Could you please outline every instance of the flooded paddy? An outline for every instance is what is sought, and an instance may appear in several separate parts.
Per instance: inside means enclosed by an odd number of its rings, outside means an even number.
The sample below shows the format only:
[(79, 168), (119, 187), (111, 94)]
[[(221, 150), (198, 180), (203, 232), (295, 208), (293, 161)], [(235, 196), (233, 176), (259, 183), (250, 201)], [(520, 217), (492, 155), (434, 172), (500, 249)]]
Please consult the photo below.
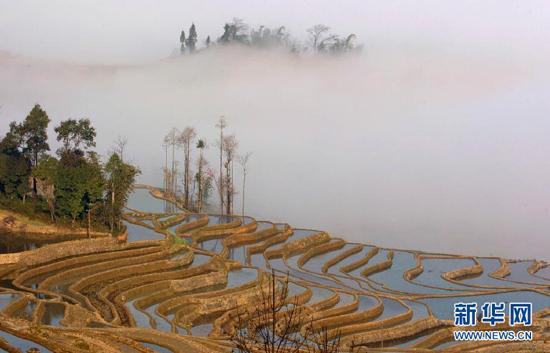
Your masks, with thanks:
[[(453, 320), (453, 303), (460, 301), (469, 301), (481, 304), (486, 301), (531, 301), (536, 314), (550, 308), (548, 268), (543, 266), (533, 275), (528, 271), (533, 261), (508, 262), (509, 273), (498, 277), (503, 261), (497, 258), (468, 258), (381, 248), (334, 239), (315, 230), (287, 228), (283, 225), (249, 218), (194, 214), (166, 213), (166, 201), (157, 198), (147, 189), (135, 189), (125, 222), (128, 230), (127, 242), (115, 245), (116, 249), (51, 260), (29, 267), (21, 267), (1, 281), (14, 290), (0, 292), (0, 309), (10, 318), (16, 318), (28, 323), (61, 329), (56, 334), (69, 339), (70, 333), (62, 330), (85, 323), (91, 336), (100, 335), (99, 328), (124, 327), (129, 329), (125, 335), (139, 345), (161, 352), (172, 352), (156, 339), (156, 333), (168, 334), (172, 343), (187, 344), (190, 336), (217, 338), (224, 322), (223, 314), (235, 308), (236, 303), (246, 304), (273, 269), (279, 280), (279, 286), (288, 279), (288, 295), (298, 299), (315, 313), (317, 319), (343, 331), (342, 342), (369, 337), (368, 332), (383, 329), (388, 337), (380, 336), (387, 346), (407, 348), (420, 344), (431, 335), (447, 329), (445, 320)], [(0, 330), (9, 344), (15, 347), (30, 347), (34, 343)], [(470, 268), (478, 263), (481, 267), (477, 272), (453, 277), (448, 274)], [(437, 349), (452, 345), (448, 340), (435, 343)], [(375, 348), (383, 342), (375, 340), (364, 343)], [(185, 226), (185, 238), (177, 232), (180, 226)], [(79, 315), (73, 315), (71, 306), (79, 307)], [(69, 303), (60, 302), (59, 298), (72, 298)], [(133, 326), (142, 330), (138, 335), (131, 330)], [(117, 347), (126, 343), (116, 342)]]

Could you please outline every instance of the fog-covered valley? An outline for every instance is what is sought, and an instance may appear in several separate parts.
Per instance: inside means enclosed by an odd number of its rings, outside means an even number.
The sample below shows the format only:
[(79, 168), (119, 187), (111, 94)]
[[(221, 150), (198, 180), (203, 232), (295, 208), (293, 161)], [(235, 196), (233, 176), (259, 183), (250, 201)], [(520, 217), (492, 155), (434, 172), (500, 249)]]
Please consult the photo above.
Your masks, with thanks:
[[(22, 119), (34, 103), (41, 103), (52, 119), (51, 130), (61, 119), (89, 117), (98, 131), (98, 151), (105, 154), (118, 134), (128, 137), (128, 157), (142, 168), (141, 182), (161, 185), (164, 159), (163, 137), (171, 127), (194, 126), (212, 147), (207, 150), (212, 167), (216, 167), (216, 120), (223, 114), (228, 122), (227, 132), (237, 134), (240, 152), (253, 152), (247, 185), (247, 213), (257, 218), (288, 222), (297, 227), (323, 229), (347, 239), (386, 246), (456, 253), (546, 258), (549, 241), (550, 180), (548, 103), (544, 94), (548, 87), (549, 72), (539, 57), (526, 62), (513, 57), (496, 61), (482, 49), (475, 56), (465, 52), (439, 52), (413, 47), (396, 49), (390, 45), (366, 53), (341, 58), (300, 56), (238, 48), (216, 48), (191, 56), (178, 56), (143, 65), (86, 65), (25, 57), (3, 52), (0, 58), (0, 132), (5, 134), (8, 121)], [(240, 209), (240, 195), (236, 196), (236, 209)], [(237, 167), (236, 182), (241, 182)]]

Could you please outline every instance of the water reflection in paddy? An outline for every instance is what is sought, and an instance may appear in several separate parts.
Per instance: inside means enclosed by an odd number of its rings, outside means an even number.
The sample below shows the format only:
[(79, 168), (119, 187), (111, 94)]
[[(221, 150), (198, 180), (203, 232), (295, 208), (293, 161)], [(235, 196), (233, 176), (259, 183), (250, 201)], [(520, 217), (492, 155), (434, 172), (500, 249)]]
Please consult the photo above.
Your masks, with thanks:
[(350, 275), (360, 279), (364, 279), (364, 277), (361, 273), (363, 270), (369, 267), (379, 263), (387, 260), (387, 258), (388, 250), (383, 250), (383, 249), (378, 251), (378, 253), (369, 260), (368, 263), (348, 273)]
[(130, 242), (148, 240), (157, 240), (164, 239), (164, 235), (156, 232), (149, 228), (141, 226), (128, 222), (123, 222), (127, 228), (128, 232), (128, 237), (127, 241)]
[(263, 255), (264, 254), (259, 253), (253, 254), (252, 254), (250, 258), (250, 265), (256, 267), (265, 271), (269, 271), (266, 261)]
[(144, 328), (151, 328), (150, 318), (147, 314), (140, 310), (135, 306), (135, 301), (138, 299), (135, 299), (130, 301), (126, 302), (126, 307), (128, 308), (132, 315), (135, 321), (137, 327)]
[(156, 329), (165, 332), (171, 332), (172, 328), (170, 322), (169, 322), (163, 317), (159, 315), (158, 315), (156, 310), (160, 303), (156, 303), (144, 309), (150, 316), (152, 318), (156, 325)]
[(204, 217), (204, 215), (198, 214), (192, 214), (187, 216), (180, 222), (167, 228), (170, 231), (174, 234), (176, 234), (176, 232), (177, 228), (184, 224), (192, 222), (197, 221)]
[(254, 220), (254, 218), (246, 216), (240, 216), (242, 217), (238, 217), (236, 218), (240, 218), (243, 225), (246, 225), (252, 223)]
[(318, 231), (305, 229), (295, 229), (294, 228), (293, 233), (289, 238), (289, 241), (293, 241), (295, 240), (304, 238), (312, 235), (316, 233), (318, 233)]
[(476, 263), (471, 259), (445, 258), (422, 258), (422, 264), (424, 271), (417, 277), (413, 281), (417, 283), (444, 288), (451, 288), (461, 290), (470, 290), (460, 285), (447, 281), (441, 277), (443, 273), (472, 266)]
[(308, 287), (310, 288), (312, 292), (312, 296), (309, 302), (310, 305), (327, 299), (334, 294), (334, 292), (328, 289), (321, 287)]
[(546, 267), (539, 269), (535, 274), (535, 275), (548, 281), (550, 281), (550, 266), (546, 266)]
[(46, 325), (59, 326), (60, 322), (63, 318), (65, 313), (65, 306), (60, 303), (49, 303), (45, 302), (44, 305), (45, 310), (41, 319), (41, 323)]
[(211, 332), (213, 325), (212, 323), (208, 323), (204, 324), (198, 325), (192, 327), (191, 330), (191, 335), (196, 336), (206, 336)]
[(153, 197), (150, 193), (148, 189), (140, 188), (135, 188), (129, 196), (127, 206), (130, 208), (145, 212), (154, 213), (164, 213), (166, 206), (166, 201)]
[(198, 253), (194, 253), (193, 256), (193, 260), (191, 266), (194, 267), (202, 265), (206, 263), (212, 259), (212, 257), (211, 256)]
[(403, 275), (407, 270), (415, 267), (416, 265), (414, 254), (404, 251), (394, 251), (394, 255), (392, 261), (392, 266), (387, 270), (370, 275), (369, 279), (375, 281), (381, 285), (376, 285), (377, 289), (384, 291), (388, 291), (382, 286), (383, 283), (387, 289), (408, 293), (427, 294), (433, 293), (444, 294), (448, 294), (449, 290), (441, 289), (428, 288), (418, 284), (410, 282), (404, 279)]
[(200, 243), (200, 248), (203, 250), (215, 253), (221, 253), (223, 249), (223, 244), (221, 239), (211, 239)]
[(339, 301), (336, 307), (338, 307), (350, 304), (355, 300), (355, 296), (351, 294), (343, 292), (339, 292)]
[(349, 277), (343, 276), (338, 278), (341, 284), (332, 280), (327, 278), (325, 274), (318, 272), (314, 272), (312, 273), (299, 269), (297, 263), (299, 257), (298, 255), (287, 259), (287, 262), (290, 267), (286, 267), (290, 274), (298, 278), (304, 279), (311, 282), (325, 285), (331, 287), (336, 287), (344, 289), (343, 283), (349, 288), (357, 289), (361, 289), (357, 282)]
[(282, 274), (287, 274), (287, 273), (291, 276), (314, 283), (320, 284), (328, 286), (339, 286), (338, 284), (321, 276), (316, 275), (306, 272), (301, 271), (291, 267), (286, 266), (283, 259), (279, 258), (271, 259), (270, 262), (272, 268), (278, 271)]
[(250, 268), (242, 268), (238, 270), (229, 271), (227, 277), (227, 288), (232, 288), (237, 287), (256, 280), (258, 273), (256, 269)]
[(399, 340), (394, 340), (389, 342), (385, 342), (385, 346), (393, 347), (398, 348), (413, 348), (413, 346), (419, 343), (429, 337), (433, 332), (429, 331), (428, 333), (421, 333), (421, 334), (410, 337), (406, 337), (405, 339)]
[(297, 284), (293, 282), (289, 282), (288, 285), (288, 296), (291, 297), (296, 296), (302, 293), (307, 290), (307, 288), (301, 285)]
[(340, 268), (341, 268), (364, 258), (367, 253), (369, 252), (372, 247), (370, 246), (363, 246), (361, 250), (361, 251), (358, 252), (349, 256), (348, 256), (329, 268), (328, 272), (330, 273), (337, 274), (342, 274), (342, 272), (340, 272)]
[(518, 262), (513, 262), (509, 263), (509, 267), (511, 272), (510, 275), (505, 277), (505, 279), (513, 281), (528, 283), (538, 284), (543, 285), (550, 285), (550, 281), (547, 281), (541, 278), (536, 277), (531, 275), (527, 270), (532, 265), (533, 261), (520, 261)]
[(33, 313), (36, 308), (37, 304), (34, 300), (29, 300), (24, 307), (19, 309), (14, 312), (13, 316), (15, 317), (22, 318), (29, 321), (32, 321), (32, 317)]
[(401, 314), (406, 313), (407, 309), (403, 304), (396, 300), (388, 298), (382, 298), (384, 309), (382, 313), (378, 318), (379, 319), (383, 319)]
[(4, 331), (0, 331), (0, 337), (4, 339), (8, 344), (24, 352), (32, 348), (38, 348), (42, 352), (52, 352), (43, 346), (31, 341), (19, 337)]
[(255, 231), (255, 232), (259, 232), (268, 229), (275, 227), (273, 226), (275, 225), (270, 222), (261, 221), (257, 222), (257, 227)]
[(246, 247), (244, 246), (239, 246), (241, 247), (231, 248), (229, 250), (229, 259), (237, 261), (241, 263), (241, 264), (245, 264), (246, 260)]
[(12, 292), (6, 292), (4, 293), (0, 293), (0, 311), (4, 310), (4, 308), (12, 302), (21, 298), (21, 294), (16, 293)]
[(232, 222), (240, 217), (225, 216), (215, 215), (208, 215), (209, 222), (208, 224), (209, 226), (212, 225), (224, 224)]
[(427, 307), (423, 304), (422, 303), (413, 301), (405, 300), (405, 304), (409, 306), (413, 311), (413, 316), (411, 320), (416, 320), (430, 316)]
[(346, 243), (342, 248), (332, 251), (317, 255), (311, 258), (304, 264), (303, 268), (313, 272), (317, 272), (320, 273), (323, 265), (329, 260), (352, 248), (356, 246), (356, 244)]
[(477, 258), (478, 261), (483, 268), (483, 273), (480, 275), (475, 277), (462, 279), (460, 282), (465, 284), (472, 285), (488, 286), (501, 287), (518, 287), (522, 285), (493, 278), (488, 275), (497, 270), (501, 265), (499, 260), (495, 258)]
[(366, 295), (360, 295), (358, 296), (359, 302), (358, 311), (363, 311), (371, 309), (380, 303), (378, 301), (375, 297)]
[(188, 331), (180, 326), (175, 322), (174, 323), (175, 314), (173, 313), (169, 313), (165, 315), (168, 321), (173, 323), (176, 331), (179, 334), (183, 335), (187, 335), (188, 333)]
[(140, 342), (141, 345), (153, 350), (154, 351), (160, 353), (172, 353), (172, 351), (170, 349), (154, 344), (146, 342)]

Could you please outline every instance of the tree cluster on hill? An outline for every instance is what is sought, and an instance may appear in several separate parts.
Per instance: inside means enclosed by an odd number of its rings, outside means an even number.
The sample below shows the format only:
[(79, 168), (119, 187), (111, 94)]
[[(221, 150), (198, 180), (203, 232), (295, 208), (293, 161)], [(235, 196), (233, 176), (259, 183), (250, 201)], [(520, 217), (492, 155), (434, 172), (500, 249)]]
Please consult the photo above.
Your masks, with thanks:
[[(163, 169), (164, 179), (164, 192), (180, 199), (185, 208), (198, 212), (204, 211), (204, 207), (208, 205), (210, 196), (217, 189), (220, 202), (220, 214), (234, 214), (234, 198), (236, 191), (234, 177), (234, 161), (238, 162), (242, 168), (243, 173), (241, 215), (245, 214), (244, 199), (248, 166), (251, 154), (247, 153), (242, 155), (237, 155), (238, 142), (234, 134), (224, 134), (224, 129), (228, 126), (225, 118), (221, 116), (216, 125), (219, 130), (219, 138), (215, 144), (219, 151), (219, 168), (217, 172), (211, 167), (204, 155), (205, 150), (208, 146), (204, 138), (197, 139), (196, 129), (192, 127), (186, 127), (181, 131), (173, 127), (164, 138), (165, 158), (165, 164)], [(183, 150), (183, 171), (178, 174), (178, 164), (175, 156), (178, 149)], [(195, 169), (192, 165), (193, 148), (199, 151), (195, 159)], [(179, 189), (179, 177), (181, 177), (182, 190)], [(171, 150), (171, 158), (168, 157)]]
[(121, 153), (111, 152), (106, 163), (102, 163), (97, 153), (92, 150), (95, 145), (96, 132), (89, 119), (69, 119), (61, 122), (55, 129), (57, 139), (62, 145), (54, 155), (48, 153), (49, 149), (47, 129), (50, 119), (46, 112), (37, 103), (22, 123), (12, 122), (9, 126), (9, 130), (0, 142), (0, 199), (4, 206), (35, 213), (46, 212), (54, 223), (66, 220), (73, 224), (87, 220), (92, 220), (95, 226), (109, 229), (113, 232), (120, 231), (122, 211), (140, 169), (123, 161)]
[[(331, 33), (330, 27), (322, 24), (318, 24), (307, 29), (307, 43), (302, 43), (290, 35), (284, 26), (273, 28), (262, 26), (256, 28), (248, 26), (242, 19), (235, 18), (231, 21), (226, 23), (223, 27), (223, 32), (218, 38), (214, 44), (208, 35), (203, 48), (208, 48), (215, 44), (223, 45), (238, 44), (256, 48), (282, 48), (293, 53), (310, 52), (316, 54), (329, 54), (338, 55), (359, 51), (363, 48), (354, 44), (356, 34), (340, 35)], [(197, 31), (194, 22), (189, 29), (187, 38), (183, 29), (180, 34), (180, 43), (181, 53), (192, 53), (196, 51), (198, 38)]]

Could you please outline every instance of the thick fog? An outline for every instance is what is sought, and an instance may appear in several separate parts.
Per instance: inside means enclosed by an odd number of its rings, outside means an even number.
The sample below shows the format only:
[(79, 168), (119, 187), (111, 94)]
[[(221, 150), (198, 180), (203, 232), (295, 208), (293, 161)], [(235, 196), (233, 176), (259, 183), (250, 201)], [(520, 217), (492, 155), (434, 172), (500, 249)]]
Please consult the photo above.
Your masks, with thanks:
[[(287, 222), (296, 227), (321, 229), (347, 239), (384, 246), (454, 253), (548, 259), (550, 223), (550, 77), (548, 44), (535, 41), (549, 30), (534, 26), (532, 35), (504, 38), (492, 26), (484, 40), (435, 41), (432, 34), (412, 40), (404, 25), (402, 41), (394, 28), (391, 40), (383, 41), (381, 26), (371, 34), (362, 54), (336, 58), (301, 56), (239, 48), (216, 48), (190, 56), (169, 57), (165, 51), (155, 59), (143, 56), (140, 64), (109, 59), (109, 49), (96, 52), (108, 54), (94, 56), (94, 64), (85, 64), (79, 53), (62, 59), (50, 54), (42, 56), (32, 50), (16, 50), (13, 38), (0, 40), (4, 50), (0, 55), (0, 135), (5, 133), (9, 121), (23, 119), (35, 103), (41, 103), (53, 120), (50, 131), (62, 119), (88, 117), (98, 130), (98, 151), (105, 154), (118, 134), (128, 137), (128, 157), (141, 167), (141, 182), (162, 184), (161, 168), (165, 158), (161, 140), (171, 127), (194, 126), (211, 145), (216, 144), (216, 119), (223, 114), (230, 125), (226, 132), (237, 134), (240, 152), (253, 152), (247, 182), (246, 213), (259, 219)], [(217, 168), (215, 146), (208, 151), (211, 166)], [(471, 34), (467, 19), (463, 22), (464, 31)], [(236, 182), (240, 185), (240, 174), (236, 165)], [(513, 25), (528, 34), (527, 26)], [(240, 193), (235, 208), (240, 210)]]

